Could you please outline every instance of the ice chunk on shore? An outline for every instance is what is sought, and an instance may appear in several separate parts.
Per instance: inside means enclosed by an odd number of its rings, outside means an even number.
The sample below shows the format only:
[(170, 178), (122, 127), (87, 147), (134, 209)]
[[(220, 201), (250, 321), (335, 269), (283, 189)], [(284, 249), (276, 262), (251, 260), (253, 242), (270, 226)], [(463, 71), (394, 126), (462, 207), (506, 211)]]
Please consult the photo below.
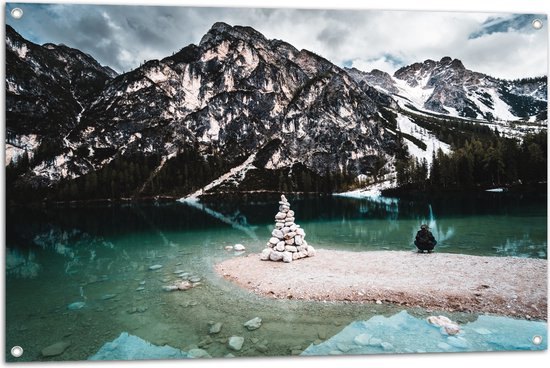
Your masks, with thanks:
[(174, 359), (189, 358), (190, 356), (185, 352), (169, 346), (156, 346), (136, 336), (123, 332), (120, 336), (111, 342), (105, 343), (96, 354), (88, 358), (88, 360), (137, 360), (160, 359)]
[[(449, 336), (441, 332), (439, 327), (432, 325), (424, 319), (414, 317), (403, 311), (390, 317), (378, 316), (373, 317), (367, 321), (356, 321), (345, 327), (342, 331), (323, 343), (317, 345), (311, 344), (301, 355), (328, 355), (335, 351), (343, 351), (342, 347), (347, 348), (346, 354), (410, 353), (411, 351), (434, 352), (463, 352), (486, 351), (531, 350), (547, 350), (547, 322), (521, 320), (505, 317), (482, 315), (475, 321), (460, 326), (462, 330), (457, 336)], [(542, 343), (537, 345), (532, 342), (533, 336), (542, 336)], [(391, 349), (384, 349), (390, 345)]]

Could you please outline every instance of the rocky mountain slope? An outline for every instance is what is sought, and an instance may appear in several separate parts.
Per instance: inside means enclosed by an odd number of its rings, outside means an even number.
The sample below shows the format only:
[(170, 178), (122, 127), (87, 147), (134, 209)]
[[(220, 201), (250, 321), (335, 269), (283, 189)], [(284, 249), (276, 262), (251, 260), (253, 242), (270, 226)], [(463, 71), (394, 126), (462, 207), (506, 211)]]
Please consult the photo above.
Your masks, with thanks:
[[(297, 49), (284, 41), (267, 39), (253, 28), (215, 23), (197, 45), (192, 44), (161, 60), (150, 60), (133, 71), (120, 75), (101, 65), (89, 55), (63, 45), (37, 45), (23, 38), (11, 26), (6, 28), (7, 67), (6, 72), (7, 128), (6, 158), (8, 195), (16, 201), (127, 198), (161, 196), (196, 198), (209, 193), (249, 191), (340, 191), (354, 184), (386, 180), (395, 183), (397, 157), (405, 146), (414, 157), (429, 162), (437, 151), (450, 152), (452, 141), (445, 138), (464, 123), (496, 124), (500, 130), (513, 120), (512, 134), (546, 126), (546, 78), (503, 81), (466, 69), (459, 60), (446, 57), (439, 61), (429, 60), (402, 68), (392, 76), (380, 71), (363, 72), (356, 69), (342, 69), (310, 51)], [(463, 141), (468, 136), (459, 134), (458, 139)]]
[[(43, 160), (35, 162), (16, 179), (15, 186), (28, 187), (69, 186), (60, 190), (77, 192), (95, 185), (124, 186), (121, 196), (135, 196), (157, 194), (188, 195), (209, 184), (209, 191), (235, 190), (276, 190), (289, 186), (296, 190), (335, 189), (345, 180), (361, 174), (378, 174), (383, 167), (390, 172), (396, 136), (383, 127), (384, 119), (379, 112), (381, 101), (391, 102), (388, 98), (373, 88), (363, 89), (344, 71), (321, 57), (306, 50), (298, 50), (283, 41), (267, 39), (252, 28), (215, 23), (198, 45), (190, 45), (163, 60), (153, 60), (130, 72), (111, 79), (105, 72), (106, 84), (98, 91), (92, 87), (99, 81), (90, 77), (81, 97), (73, 92), (71, 83), (60, 84), (60, 107), (68, 112), (62, 127), (49, 125), (40, 134), (67, 134), (62, 145)], [(19, 90), (26, 80), (42, 74), (34, 69), (32, 76), (20, 75), (16, 66), (34, 64), (33, 53), (22, 54), (19, 47), (12, 47), (7, 74), (15, 76), (7, 89)], [(55, 58), (61, 47), (46, 45), (40, 47), (48, 61)], [(8, 130), (17, 134), (17, 120), (8, 115)], [(119, 177), (112, 172), (122, 170), (129, 179)], [(77, 189), (71, 188), (67, 179), (76, 179)], [(50, 71), (51, 80), (66, 80)], [(7, 44), (14, 44), (13, 37), (7, 35)], [(31, 109), (34, 119), (39, 114)], [(17, 105), (10, 99), (8, 106)]]

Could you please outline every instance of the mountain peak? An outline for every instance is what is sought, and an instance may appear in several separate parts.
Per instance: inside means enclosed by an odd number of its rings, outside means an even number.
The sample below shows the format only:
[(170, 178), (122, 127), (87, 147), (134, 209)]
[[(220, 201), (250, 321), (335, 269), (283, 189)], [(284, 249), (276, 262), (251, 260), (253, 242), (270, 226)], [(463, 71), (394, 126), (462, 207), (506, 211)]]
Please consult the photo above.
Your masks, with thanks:
[(235, 25), (237, 26), (232, 26), (226, 23), (222, 22), (215, 22), (212, 26), (208, 32), (203, 36), (199, 44), (201, 46), (211, 43), (216, 43), (223, 39), (231, 38), (238, 39), (250, 40), (251, 39), (263, 41), (267, 41), (267, 39), (259, 32), (252, 27)]

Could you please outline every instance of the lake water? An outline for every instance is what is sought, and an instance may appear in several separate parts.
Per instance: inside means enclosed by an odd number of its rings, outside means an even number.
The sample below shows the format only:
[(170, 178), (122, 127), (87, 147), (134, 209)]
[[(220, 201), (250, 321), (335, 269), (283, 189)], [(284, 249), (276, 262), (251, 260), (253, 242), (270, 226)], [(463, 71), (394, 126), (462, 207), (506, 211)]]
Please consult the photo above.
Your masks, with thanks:
[[(287, 355), (329, 338), (355, 320), (366, 320), (377, 315), (390, 316), (402, 310), (400, 306), (368, 304), (301, 302), (289, 300), (272, 300), (254, 295), (218, 277), (211, 268), (214, 264), (227, 258), (241, 256), (223, 248), (238, 243), (245, 245), (247, 253), (260, 253), (268, 239), (278, 207), (276, 196), (262, 195), (237, 200), (225, 198), (190, 204), (176, 202), (52, 207), (44, 208), (11, 207), (6, 209), (6, 318), (6, 352), (14, 345), (23, 346), (25, 353), (18, 361), (49, 360), (39, 354), (43, 348), (57, 341), (70, 341), (72, 346), (54, 360), (82, 360), (94, 354), (105, 342), (113, 340), (125, 331), (158, 345), (166, 344), (186, 351), (199, 345), (216, 358), (228, 354), (226, 339), (233, 335), (246, 337), (243, 349), (232, 354), (240, 356)], [(478, 255), (547, 258), (547, 214), (546, 195), (499, 193), (483, 193), (471, 196), (457, 195), (444, 198), (364, 199), (288, 195), (296, 220), (306, 230), (308, 243), (317, 248), (357, 251), (386, 250), (414, 250), (413, 238), (421, 223), (428, 223), (439, 243), (435, 251)], [(183, 271), (200, 278), (202, 285), (184, 292), (164, 292), (161, 287), (179, 279), (175, 271)], [(257, 316), (263, 319), (262, 327), (248, 332), (241, 324)], [(474, 321), (478, 316), (456, 312), (452, 317), (462, 323)], [(223, 322), (220, 334), (207, 336), (211, 322)], [(407, 309), (410, 314), (423, 318), (431, 313), (421, 309)], [(152, 272), (149, 267), (156, 264), (163, 266)], [(17, 360), (7, 355), (7, 361)]]

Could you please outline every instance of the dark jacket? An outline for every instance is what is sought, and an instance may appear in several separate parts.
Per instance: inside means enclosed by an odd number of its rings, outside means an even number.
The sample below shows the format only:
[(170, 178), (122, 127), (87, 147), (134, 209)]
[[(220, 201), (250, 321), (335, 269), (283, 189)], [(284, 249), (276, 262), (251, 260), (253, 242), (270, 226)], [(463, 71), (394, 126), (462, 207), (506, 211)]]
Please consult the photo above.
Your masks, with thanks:
[(414, 244), (415, 244), (418, 249), (423, 250), (432, 250), (435, 246), (437, 243), (433, 235), (429, 230), (425, 229), (420, 229), (417, 233)]

